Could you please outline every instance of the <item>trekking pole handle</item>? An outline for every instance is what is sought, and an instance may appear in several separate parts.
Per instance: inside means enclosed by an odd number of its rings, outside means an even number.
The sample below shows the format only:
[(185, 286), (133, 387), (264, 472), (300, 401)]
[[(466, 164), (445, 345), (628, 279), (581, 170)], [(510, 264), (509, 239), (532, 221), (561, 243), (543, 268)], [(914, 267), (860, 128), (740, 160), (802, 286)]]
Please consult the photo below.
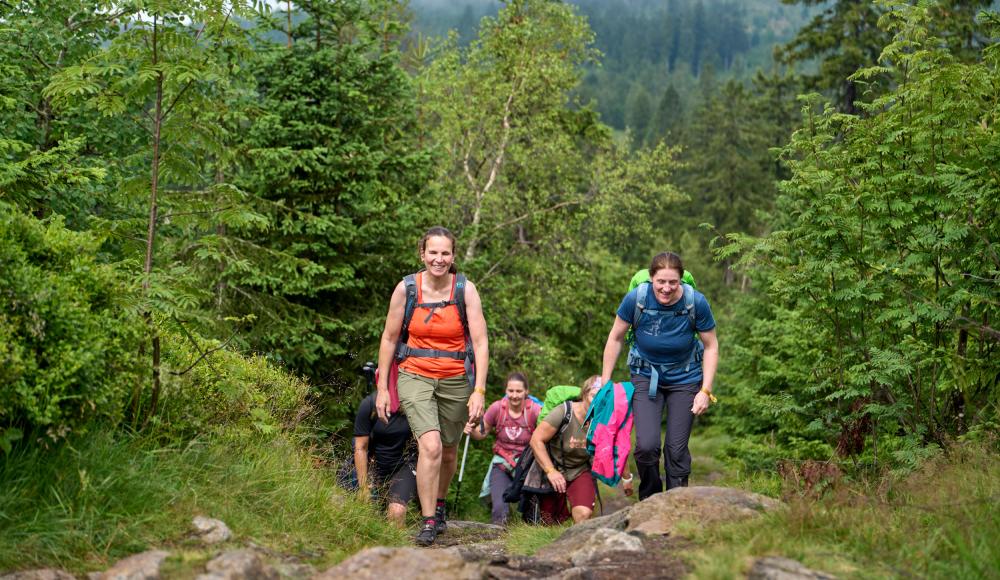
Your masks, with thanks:
[(375, 375), (377, 367), (374, 362), (369, 361), (364, 364), (362, 368), (362, 372), (365, 376), (368, 386), (369, 390), (371, 390), (374, 384), (375, 380)]

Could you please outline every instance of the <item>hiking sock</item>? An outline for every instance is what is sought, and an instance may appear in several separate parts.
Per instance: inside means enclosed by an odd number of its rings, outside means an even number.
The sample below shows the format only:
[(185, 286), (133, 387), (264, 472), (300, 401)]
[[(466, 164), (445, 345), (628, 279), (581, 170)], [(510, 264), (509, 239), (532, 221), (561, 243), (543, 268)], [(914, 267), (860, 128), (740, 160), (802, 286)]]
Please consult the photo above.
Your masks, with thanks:
[(434, 518), (436, 522), (436, 533), (442, 533), (447, 529), (446, 518), (446, 500), (443, 498), (437, 498)]

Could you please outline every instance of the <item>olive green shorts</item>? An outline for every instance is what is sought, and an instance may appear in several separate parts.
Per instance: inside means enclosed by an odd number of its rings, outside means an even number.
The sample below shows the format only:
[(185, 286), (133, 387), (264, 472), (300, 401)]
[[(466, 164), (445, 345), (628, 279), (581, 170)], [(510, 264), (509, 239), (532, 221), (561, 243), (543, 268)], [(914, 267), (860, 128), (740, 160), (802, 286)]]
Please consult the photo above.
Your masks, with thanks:
[(400, 370), (397, 386), (399, 398), (415, 439), (430, 431), (439, 431), (443, 446), (454, 447), (458, 445), (465, 425), (468, 420), (468, 403), (471, 393), (471, 387), (465, 374), (441, 379), (432, 379)]

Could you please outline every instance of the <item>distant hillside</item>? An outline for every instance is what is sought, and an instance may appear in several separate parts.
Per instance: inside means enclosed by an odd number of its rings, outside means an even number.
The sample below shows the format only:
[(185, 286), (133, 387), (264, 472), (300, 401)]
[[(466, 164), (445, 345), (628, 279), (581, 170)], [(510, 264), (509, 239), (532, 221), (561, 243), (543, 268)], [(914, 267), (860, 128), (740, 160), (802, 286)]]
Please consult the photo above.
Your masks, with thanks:
[[(702, 73), (708, 70), (712, 78), (749, 78), (758, 68), (771, 68), (773, 47), (789, 41), (815, 12), (814, 8), (784, 5), (780, 0), (571, 0), (588, 19), (596, 35), (595, 45), (602, 53), (601, 65), (589, 71), (580, 90), (581, 101), (595, 103), (605, 122), (619, 129), (625, 128), (629, 116), (628, 103), (647, 94), (655, 101), (672, 85), (686, 102), (692, 97)], [(479, 22), (483, 16), (496, 14), (502, 4), (495, 0), (411, 0), (410, 7), (414, 14), (413, 31), (428, 35), (442, 35), (453, 28), (464, 44), (474, 39)]]

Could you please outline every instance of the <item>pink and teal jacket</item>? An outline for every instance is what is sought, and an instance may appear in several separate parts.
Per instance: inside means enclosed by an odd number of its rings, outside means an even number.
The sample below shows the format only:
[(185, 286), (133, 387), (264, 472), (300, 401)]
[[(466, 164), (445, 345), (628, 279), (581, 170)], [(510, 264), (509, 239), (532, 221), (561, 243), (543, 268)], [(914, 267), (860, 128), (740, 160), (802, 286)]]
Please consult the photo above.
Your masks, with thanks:
[(586, 419), (589, 423), (587, 439), (587, 448), (593, 459), (591, 474), (611, 487), (617, 485), (626, 467), (631, 448), (631, 435), (633, 420), (631, 403), (634, 387), (631, 382), (615, 383), (608, 381), (594, 397), (589, 407)]

